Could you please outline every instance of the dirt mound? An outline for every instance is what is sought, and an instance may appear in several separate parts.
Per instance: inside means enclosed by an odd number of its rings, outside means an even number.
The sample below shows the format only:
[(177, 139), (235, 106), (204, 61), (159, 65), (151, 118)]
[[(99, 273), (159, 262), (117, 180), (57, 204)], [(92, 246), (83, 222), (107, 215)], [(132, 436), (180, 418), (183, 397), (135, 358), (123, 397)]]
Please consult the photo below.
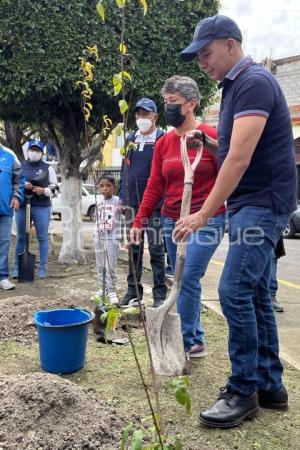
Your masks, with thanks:
[(0, 376), (0, 448), (7, 450), (23, 449), (30, 450), (112, 450), (120, 448), (120, 431), (123, 425), (116, 415), (115, 410), (98, 398), (92, 389), (83, 389), (70, 381), (55, 375), (38, 373), (21, 376)]
[(67, 308), (83, 306), (64, 301), (60, 298), (52, 299), (32, 297), (28, 295), (23, 296), (20, 296), (3, 299), (0, 302), (0, 342), (9, 341), (18, 342), (24, 344), (30, 344), (37, 341), (37, 335), (33, 320), (33, 311), (44, 309)]

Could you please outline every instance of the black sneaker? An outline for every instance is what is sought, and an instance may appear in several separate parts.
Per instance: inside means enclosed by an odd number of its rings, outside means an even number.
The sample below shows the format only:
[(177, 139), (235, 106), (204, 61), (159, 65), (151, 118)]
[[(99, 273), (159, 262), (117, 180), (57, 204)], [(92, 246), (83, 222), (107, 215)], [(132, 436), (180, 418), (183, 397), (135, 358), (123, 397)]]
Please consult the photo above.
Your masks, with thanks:
[[(120, 305), (123, 308), (125, 308), (139, 306), (139, 304), (137, 296), (132, 294), (127, 293), (123, 299), (121, 300)], [(144, 304), (142, 297), (140, 299), (140, 303), (143, 304)]]
[(161, 298), (154, 298), (153, 307), (154, 308), (155, 308), (159, 307), (163, 305), (165, 301), (165, 299)]
[(282, 388), (272, 392), (270, 391), (258, 390), (259, 405), (263, 408), (278, 410), (284, 410), (284, 411), (288, 410), (288, 394), (284, 385)]

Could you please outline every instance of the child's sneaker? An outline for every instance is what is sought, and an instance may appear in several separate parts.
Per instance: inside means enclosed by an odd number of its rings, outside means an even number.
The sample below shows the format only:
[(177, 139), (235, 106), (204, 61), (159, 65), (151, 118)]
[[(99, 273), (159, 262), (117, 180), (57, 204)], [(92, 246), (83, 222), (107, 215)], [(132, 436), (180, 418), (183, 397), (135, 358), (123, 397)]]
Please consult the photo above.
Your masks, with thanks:
[[(97, 296), (101, 297), (103, 296), (103, 291), (101, 287), (96, 293), (95, 295), (99, 295)], [(104, 291), (104, 295), (105, 297), (105, 293)]]
[(118, 304), (119, 304), (119, 300), (117, 295), (116, 292), (113, 291), (108, 293), (108, 297), (111, 303), (115, 305)]

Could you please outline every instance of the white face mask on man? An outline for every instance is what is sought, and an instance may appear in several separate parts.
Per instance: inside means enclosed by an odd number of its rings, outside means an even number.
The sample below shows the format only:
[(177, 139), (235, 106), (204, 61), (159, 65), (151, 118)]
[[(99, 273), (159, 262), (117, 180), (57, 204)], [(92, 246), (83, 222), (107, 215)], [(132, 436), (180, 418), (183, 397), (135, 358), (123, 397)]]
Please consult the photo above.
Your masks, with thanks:
[(153, 124), (151, 119), (147, 118), (138, 118), (136, 121), (137, 126), (142, 133), (145, 133), (149, 131)]
[(28, 150), (27, 154), (28, 156), (28, 160), (31, 162), (37, 162), (41, 160), (42, 156), (42, 152), (32, 151), (33, 150)]

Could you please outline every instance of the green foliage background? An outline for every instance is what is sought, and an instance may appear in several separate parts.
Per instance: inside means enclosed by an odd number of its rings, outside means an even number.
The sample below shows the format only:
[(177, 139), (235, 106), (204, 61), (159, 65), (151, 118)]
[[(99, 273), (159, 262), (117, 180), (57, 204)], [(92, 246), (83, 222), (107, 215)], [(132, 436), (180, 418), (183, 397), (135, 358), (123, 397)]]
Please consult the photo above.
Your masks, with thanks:
[[(106, 11), (106, 20), (103, 24), (96, 11), (96, 0), (1, 0), (0, 7), (0, 118), (28, 123), (40, 123), (47, 121), (65, 123), (71, 112), (76, 123), (80, 124), (82, 117), (80, 106), (80, 91), (75, 89), (75, 83), (80, 77), (78, 59), (86, 45), (98, 44), (100, 59), (96, 66), (95, 80), (92, 86), (94, 92), (93, 103), (92, 122), (97, 120), (104, 114), (109, 114), (114, 121), (119, 120), (117, 99), (112, 97), (112, 87), (111, 82), (113, 74), (119, 71), (119, 48), (121, 25), (121, 13), (114, 0), (104, 0)], [(142, 96), (153, 98), (161, 107), (162, 103), (159, 92), (165, 79), (174, 74), (188, 75), (196, 79), (203, 95), (202, 108), (206, 106), (215, 89), (215, 84), (209, 81), (199, 70), (195, 62), (188, 64), (182, 63), (178, 55), (183, 48), (190, 43), (195, 25), (202, 17), (215, 14), (219, 6), (218, 0), (148, 0), (148, 14), (144, 16), (139, 0), (129, 0), (126, 9), (126, 28), (125, 41), (129, 52), (125, 59), (125, 67), (133, 76), (132, 103)]]

